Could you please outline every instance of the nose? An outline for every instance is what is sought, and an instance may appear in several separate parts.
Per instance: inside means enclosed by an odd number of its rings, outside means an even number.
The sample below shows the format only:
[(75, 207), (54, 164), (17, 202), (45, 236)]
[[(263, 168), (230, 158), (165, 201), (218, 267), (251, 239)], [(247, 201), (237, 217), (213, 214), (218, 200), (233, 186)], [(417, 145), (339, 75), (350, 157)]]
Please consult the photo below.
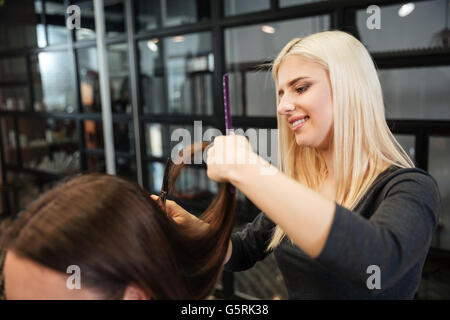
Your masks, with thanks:
[(285, 98), (285, 95), (280, 101), (277, 110), (280, 115), (285, 115), (295, 110), (295, 104), (291, 101)]

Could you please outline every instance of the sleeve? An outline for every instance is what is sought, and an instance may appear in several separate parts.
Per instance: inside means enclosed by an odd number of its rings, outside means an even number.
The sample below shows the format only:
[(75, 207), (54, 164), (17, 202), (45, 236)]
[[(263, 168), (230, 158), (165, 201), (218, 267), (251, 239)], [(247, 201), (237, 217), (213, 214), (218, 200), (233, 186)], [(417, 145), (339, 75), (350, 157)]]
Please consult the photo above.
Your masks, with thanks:
[(325, 245), (320, 254), (316, 259), (321, 264), (360, 286), (366, 287), (368, 275), (368, 266), (375, 265), (380, 269), (382, 286), (387, 289), (406, 273), (413, 266), (428, 253), (431, 240), (439, 219), (440, 202), (438, 186), (432, 177), (421, 173), (414, 173), (394, 178), (387, 191), (384, 199), (371, 217), (367, 219), (337, 204), (331, 228)]
[(241, 231), (232, 234), (231, 238), (232, 244), (232, 253), (230, 258), (223, 268), (227, 271), (242, 271), (251, 268), (256, 262), (265, 258), (269, 254), (266, 250), (272, 235), (273, 229), (275, 225), (262, 211), (258, 216)]

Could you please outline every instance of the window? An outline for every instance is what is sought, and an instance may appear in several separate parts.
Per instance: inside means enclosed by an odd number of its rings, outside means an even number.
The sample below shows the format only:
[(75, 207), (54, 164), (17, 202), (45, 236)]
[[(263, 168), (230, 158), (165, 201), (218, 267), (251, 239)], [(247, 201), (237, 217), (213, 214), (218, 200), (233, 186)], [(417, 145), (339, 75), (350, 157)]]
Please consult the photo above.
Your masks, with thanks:
[(78, 60), (78, 69), (80, 82), (81, 102), (82, 110), (85, 112), (101, 112), (101, 103), (99, 82), (97, 53), (97, 49), (94, 47), (90, 47), (77, 50)]
[(213, 110), (212, 101), (212, 73), (214, 69), (214, 62), (211, 45), (211, 36), (209, 32), (176, 36), (168, 38), (144, 40), (139, 43), (140, 61), (140, 76), (142, 97), (145, 113), (161, 114), (166, 113), (172, 114), (211, 115)]
[(18, 165), (17, 147), (15, 130), (14, 121), (12, 117), (0, 117), (1, 125), (1, 137), (3, 145), (3, 155), (5, 163), (9, 165)]
[(136, 0), (137, 26), (137, 30), (149, 30), (164, 26), (165, 27), (171, 27), (179, 25), (188, 24), (208, 20), (210, 19), (210, 0), (167, 0), (163, 1), (159, 0), (154, 0), (150, 1), (146, 0)]
[(105, 9), (104, 7), (105, 21), (105, 26), (106, 36), (110, 37), (124, 35), (126, 31), (125, 27), (126, 23), (124, 3), (123, 0), (117, 1), (104, 1)]
[(326, 0), (280, 0), (280, 7), (286, 7), (298, 5), (305, 4), (313, 3), (315, 2), (328, 1)]
[(25, 111), (30, 106), (30, 99), (27, 78), (26, 61), (24, 57), (16, 57), (10, 58), (0, 59), (0, 109), (5, 110)]
[(70, 63), (71, 60), (68, 52), (64, 51), (56, 51), (54, 52), (44, 52), (40, 53), (36, 56), (32, 56), (32, 61), (33, 83), (35, 95), (34, 111), (41, 112), (66, 112), (71, 113), (76, 110), (74, 90), (72, 65)]
[(269, 72), (263, 71), (261, 67), (262, 63), (273, 60), (284, 45), (294, 38), (329, 29), (330, 24), (328, 15), (313, 17), (233, 28), (226, 30), (225, 35), (225, 58), (227, 71), (230, 75), (230, 100), (233, 115), (250, 116), (276, 116), (276, 98), (273, 80)]
[(24, 167), (41, 171), (59, 174), (60, 173), (69, 173), (78, 171), (80, 168), (80, 162), (78, 148), (78, 141), (76, 135), (76, 125), (74, 120), (41, 119), (21, 118), (19, 121), (19, 138), (21, 149), (22, 162)]
[(448, 18), (445, 14), (449, 12), (445, 7), (449, 5), (446, 0), (435, 0), (431, 1), (416, 1), (408, 3), (408, 5), (414, 4), (414, 10), (404, 17), (400, 10), (402, 3), (381, 7), (380, 18), (380, 29), (368, 29), (366, 23), (368, 18), (372, 13), (367, 13), (365, 9), (358, 10), (356, 15), (358, 32), (361, 40), (371, 52), (413, 49), (418, 49), (442, 46), (443, 42), (443, 32), (447, 25)]
[(438, 247), (442, 249), (450, 250), (450, 170), (449, 166), (450, 160), (450, 137), (430, 137), (429, 144), (429, 168), (428, 172), (435, 178), (438, 184), (441, 197), (441, 208), (439, 228), (434, 237), (434, 246)]
[(399, 143), (414, 162), (415, 159), (415, 136), (411, 135), (397, 134), (395, 137)]
[(111, 102), (112, 113), (124, 113), (131, 114), (132, 110), (130, 99), (129, 74), (128, 59), (128, 48), (127, 44), (119, 44), (113, 45), (107, 47), (108, 64), (110, 81)]
[(50, 0), (52, 1), (45, 0), (45, 11), (46, 17), (47, 33), (49, 45), (64, 44), (68, 42), (70, 33), (68, 28), (66, 26), (66, 7), (63, 0)]
[(440, 67), (408, 68), (406, 69), (388, 69), (379, 71), (379, 76), (382, 87), (385, 102), (386, 114), (386, 118), (391, 119), (450, 119), (450, 109), (447, 102), (450, 100), (450, 92), (448, 89), (450, 86), (450, 66), (442, 66)]
[(81, 26), (79, 29), (75, 29), (75, 37), (77, 41), (83, 40), (94, 39), (96, 38), (95, 25), (95, 20), (94, 7), (93, 0), (72, 0), (72, 4), (80, 6), (81, 17), (80, 22)]
[[(114, 122), (113, 124), (114, 144), (116, 152), (124, 152), (128, 153), (134, 151), (134, 141), (132, 127), (131, 123), (125, 122)], [(100, 150), (103, 152), (104, 145), (103, 132), (103, 126), (101, 121), (91, 120), (84, 120), (84, 132), (86, 149), (96, 150)]]
[(255, 12), (270, 9), (270, 0), (248, 0), (244, 1), (238, 0), (224, 0), (224, 10), (225, 16), (237, 15), (247, 13)]

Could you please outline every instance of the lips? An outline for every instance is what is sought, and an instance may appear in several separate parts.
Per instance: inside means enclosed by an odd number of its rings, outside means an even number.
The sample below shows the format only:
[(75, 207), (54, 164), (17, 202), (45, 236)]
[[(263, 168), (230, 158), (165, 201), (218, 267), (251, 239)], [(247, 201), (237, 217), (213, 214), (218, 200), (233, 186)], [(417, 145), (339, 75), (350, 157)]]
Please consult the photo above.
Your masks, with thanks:
[(306, 117), (309, 117), (306, 115), (297, 115), (295, 116), (291, 116), (288, 120), (289, 123), (292, 124), (296, 121), (303, 119)]
[(310, 117), (306, 115), (297, 115), (299, 116), (294, 116), (290, 118), (288, 120), (292, 127), (292, 128), (294, 131), (301, 127), (308, 121)]

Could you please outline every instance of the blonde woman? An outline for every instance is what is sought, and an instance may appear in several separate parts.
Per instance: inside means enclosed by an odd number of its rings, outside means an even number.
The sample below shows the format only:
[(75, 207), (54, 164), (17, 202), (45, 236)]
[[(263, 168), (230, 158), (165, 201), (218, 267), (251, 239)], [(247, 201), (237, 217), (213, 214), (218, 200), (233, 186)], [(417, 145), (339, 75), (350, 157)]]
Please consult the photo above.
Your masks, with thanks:
[[(235, 271), (246, 270), (273, 251), (283, 275), (290, 299), (412, 299), (420, 282), (423, 266), (439, 216), (440, 198), (435, 180), (424, 171), (414, 168), (414, 164), (395, 139), (386, 123), (381, 89), (375, 66), (365, 47), (354, 36), (338, 31), (327, 31), (292, 40), (282, 50), (274, 61), (272, 70), (277, 92), (277, 111), (279, 134), (279, 169), (268, 175), (270, 165), (253, 152), (243, 136), (223, 136), (215, 138), (213, 147), (208, 151), (207, 172), (211, 179), (222, 182), (228, 181), (241, 191), (263, 212), (241, 232), (233, 234), (230, 242), (225, 269)], [(179, 221), (200, 222), (173, 202), (169, 202), (168, 207), (172, 215), (182, 217)], [(248, 161), (229, 161), (240, 156)]]

